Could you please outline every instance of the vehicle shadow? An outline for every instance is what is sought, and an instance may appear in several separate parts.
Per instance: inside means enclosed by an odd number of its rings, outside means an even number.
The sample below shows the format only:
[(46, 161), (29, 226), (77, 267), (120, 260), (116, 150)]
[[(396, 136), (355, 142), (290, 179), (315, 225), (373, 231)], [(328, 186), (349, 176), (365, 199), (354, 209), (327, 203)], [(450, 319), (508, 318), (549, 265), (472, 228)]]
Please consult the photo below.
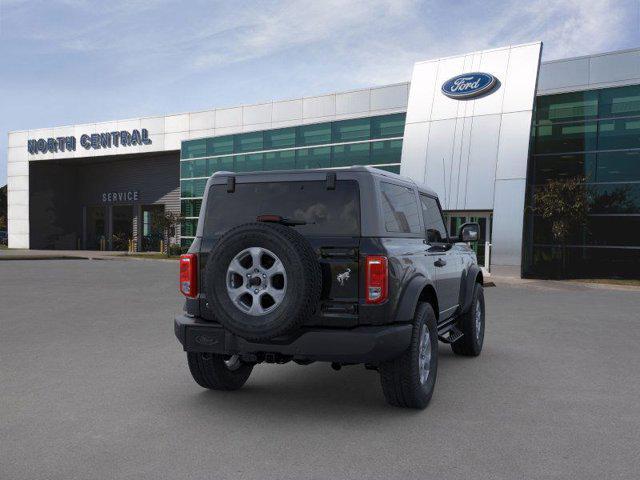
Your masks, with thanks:
[[(343, 367), (340, 371), (333, 371), (328, 363), (317, 363), (309, 366), (287, 365), (258, 365), (247, 383), (241, 390), (231, 392), (202, 390), (186, 396), (183, 400), (191, 410), (201, 418), (209, 416), (230, 415), (250, 416), (259, 419), (269, 418), (286, 422), (301, 416), (312, 417), (316, 420), (343, 418), (347, 415), (358, 418), (362, 421), (380, 420), (381, 416), (389, 418), (410, 417), (420, 412), (419, 410), (395, 408), (386, 404), (377, 372), (367, 370), (361, 365)], [(457, 370), (464, 369), (467, 360), (453, 355), (448, 347), (442, 345), (440, 353), (439, 375), (455, 375)], [(447, 396), (446, 387), (448, 382), (439, 381), (436, 387), (436, 396), (441, 399)]]

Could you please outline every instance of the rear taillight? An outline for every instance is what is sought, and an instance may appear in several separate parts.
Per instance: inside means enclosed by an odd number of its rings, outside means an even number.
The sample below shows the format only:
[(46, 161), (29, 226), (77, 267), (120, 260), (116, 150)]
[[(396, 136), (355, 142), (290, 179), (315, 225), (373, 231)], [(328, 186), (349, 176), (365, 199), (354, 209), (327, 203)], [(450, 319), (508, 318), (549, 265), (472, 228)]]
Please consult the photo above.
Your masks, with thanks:
[(388, 264), (387, 257), (383, 256), (366, 256), (366, 303), (373, 304), (381, 303), (387, 300), (388, 294)]
[(197, 256), (194, 254), (183, 254), (180, 258), (180, 273), (179, 284), (180, 292), (187, 297), (192, 298), (196, 298), (198, 293), (197, 284)]

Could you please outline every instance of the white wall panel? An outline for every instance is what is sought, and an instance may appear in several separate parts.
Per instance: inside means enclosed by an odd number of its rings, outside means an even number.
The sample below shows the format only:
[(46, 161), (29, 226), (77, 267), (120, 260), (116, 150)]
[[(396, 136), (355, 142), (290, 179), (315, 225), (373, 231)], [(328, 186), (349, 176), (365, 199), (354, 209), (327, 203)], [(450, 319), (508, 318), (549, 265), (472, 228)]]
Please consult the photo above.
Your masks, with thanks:
[(451, 176), (454, 147), (454, 141), (456, 137), (456, 119), (448, 119), (431, 122), (427, 150), (426, 174), (423, 182), (438, 193), (442, 206), (446, 209), (450, 203), (451, 195), (449, 184)]
[[(488, 73), (494, 75), (500, 83), (503, 83), (507, 73), (507, 68), (509, 63), (510, 49), (500, 49), (481, 54), (475, 56), (480, 58), (480, 65), (472, 69), (475, 71), (479, 71)], [(472, 100), (473, 106), (473, 115), (481, 115), (501, 113), (502, 109), (505, 90), (504, 85), (501, 85), (490, 94), (476, 100)]]
[(191, 131), (196, 130), (202, 130), (213, 129), (215, 125), (215, 110), (211, 110), (209, 111), (197, 112), (189, 114), (189, 128)]
[(425, 122), (409, 124), (405, 126), (405, 136), (403, 140), (400, 174), (411, 177), (420, 183), (425, 183), (428, 136), (431, 123)]
[(215, 136), (215, 129), (211, 128), (212, 129), (194, 130), (190, 130), (189, 135), (189, 139), (196, 139), (210, 137)]
[(521, 112), (507, 113), (503, 115), (501, 124), (496, 176), (497, 179), (526, 178), (527, 168), (527, 162), (522, 160), (528, 158), (530, 139), (529, 135), (523, 135), (522, 132), (530, 129), (532, 118), (532, 111), (523, 111)]
[(371, 88), (370, 106), (371, 110), (382, 110), (394, 108), (406, 108), (408, 100), (408, 93), (409, 87), (407, 83), (376, 88)]
[(473, 127), (468, 158), (467, 175), (463, 188), (466, 192), (463, 210), (493, 210), (494, 187), (496, 166), (501, 124), (501, 114), (476, 117), (473, 118)]
[(282, 122), (302, 119), (303, 103), (302, 98), (297, 100), (283, 101), (273, 103), (272, 122)]
[(335, 95), (326, 95), (324, 96), (303, 98), (303, 119), (332, 116), (336, 113), (335, 107), (336, 103), (336, 99)]
[(367, 89), (339, 94), (336, 94), (336, 115), (346, 115), (367, 112), (370, 108), (370, 90)]
[(510, 48), (509, 67), (504, 86), (505, 90), (504, 95), (503, 112), (513, 112), (533, 109), (534, 98), (539, 68), (539, 61), (541, 48), (540, 44), (533, 44)]
[(220, 128), (236, 126), (242, 126), (242, 107), (238, 107), (236, 108), (220, 109), (215, 111), (215, 128)]
[(176, 132), (174, 133), (166, 133), (163, 135), (164, 139), (164, 146), (165, 150), (180, 150), (181, 146), (181, 143), (185, 136), (184, 132)]
[(8, 176), (7, 180), (8, 190), (9, 192), (13, 191), (17, 191), (21, 190), (28, 191), (29, 187), (29, 178), (27, 174), (23, 176)]
[(436, 88), (438, 66), (438, 62), (421, 62), (415, 64), (412, 77), (406, 120), (407, 124), (417, 122), (424, 122), (431, 119), (431, 111)]
[(521, 261), (522, 239), (524, 204), (526, 179), (514, 179), (512, 180), (496, 180), (495, 185), (495, 196), (493, 212), (492, 249), (492, 265), (509, 266), (519, 265)]
[(7, 159), (7, 163), (18, 162), (24, 162), (28, 161), (28, 153), (26, 145), (21, 147), (12, 147), (8, 148)]
[(8, 236), (9, 247), (19, 249), (29, 249), (29, 237), (28, 233), (26, 234), (16, 234), (9, 231)]
[(454, 118), (458, 115), (458, 109), (468, 101), (462, 101), (449, 98), (442, 94), (440, 90), (442, 84), (452, 77), (464, 72), (464, 57), (452, 57), (440, 61), (438, 67), (438, 71), (436, 83), (433, 88), (435, 92), (433, 102), (430, 119), (435, 120)]
[(267, 103), (265, 104), (247, 106), (243, 107), (243, 125), (258, 124), (270, 123), (272, 119), (272, 111), (273, 103)]
[[(22, 219), (10, 218), (9, 226), (9, 230), (10, 234), (17, 235), (27, 235), (28, 237), (29, 231), (29, 221)], [(14, 245), (9, 245), (10, 248), (22, 248)], [(19, 215), (19, 213), (13, 213)]]
[(10, 177), (23, 175), (28, 176), (29, 174), (29, 166), (28, 162), (12, 162), (7, 164), (7, 177)]
[(164, 117), (148, 117), (146, 118), (140, 118), (140, 128), (144, 128), (148, 130), (149, 135), (156, 134), (164, 134), (164, 123), (165, 125)]
[(184, 132), (190, 130), (190, 121), (189, 114), (181, 114), (177, 115), (165, 116), (165, 121), (164, 132), (167, 133)]
[(10, 132), (8, 136), (8, 148), (15, 147), (22, 147), (27, 145), (28, 131), (18, 131), (16, 132)]

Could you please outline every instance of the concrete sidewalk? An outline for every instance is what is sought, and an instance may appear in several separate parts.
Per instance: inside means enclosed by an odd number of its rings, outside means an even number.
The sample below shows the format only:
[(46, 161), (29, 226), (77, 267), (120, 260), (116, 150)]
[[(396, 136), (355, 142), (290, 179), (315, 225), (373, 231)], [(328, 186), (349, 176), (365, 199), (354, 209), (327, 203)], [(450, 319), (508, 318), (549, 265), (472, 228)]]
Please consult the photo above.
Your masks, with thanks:
[(55, 260), (78, 259), (101, 260), (136, 259), (144, 259), (145, 254), (151, 257), (158, 254), (158, 252), (149, 252), (148, 254), (143, 252), (136, 252), (134, 256), (122, 251), (99, 251), (77, 250), (39, 250), (17, 249), (0, 249), (0, 261), (5, 260)]

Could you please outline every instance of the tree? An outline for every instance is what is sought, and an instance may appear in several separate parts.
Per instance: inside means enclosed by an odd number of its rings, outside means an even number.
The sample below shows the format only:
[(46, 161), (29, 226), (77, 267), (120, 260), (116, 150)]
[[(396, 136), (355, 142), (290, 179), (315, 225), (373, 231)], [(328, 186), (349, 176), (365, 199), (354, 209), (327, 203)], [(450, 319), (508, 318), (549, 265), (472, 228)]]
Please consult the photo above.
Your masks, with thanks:
[(561, 245), (562, 266), (561, 275), (566, 278), (566, 244), (572, 232), (575, 232), (586, 225), (590, 202), (588, 189), (585, 177), (575, 177), (564, 179), (550, 180), (544, 185), (538, 188), (534, 195), (534, 212), (550, 223), (552, 236), (555, 242)]
[(162, 212), (155, 212), (152, 217), (152, 222), (155, 228), (161, 233), (165, 243), (164, 250), (169, 257), (171, 250), (171, 239), (175, 237), (176, 228), (184, 218), (177, 213), (170, 211), (164, 211)]

